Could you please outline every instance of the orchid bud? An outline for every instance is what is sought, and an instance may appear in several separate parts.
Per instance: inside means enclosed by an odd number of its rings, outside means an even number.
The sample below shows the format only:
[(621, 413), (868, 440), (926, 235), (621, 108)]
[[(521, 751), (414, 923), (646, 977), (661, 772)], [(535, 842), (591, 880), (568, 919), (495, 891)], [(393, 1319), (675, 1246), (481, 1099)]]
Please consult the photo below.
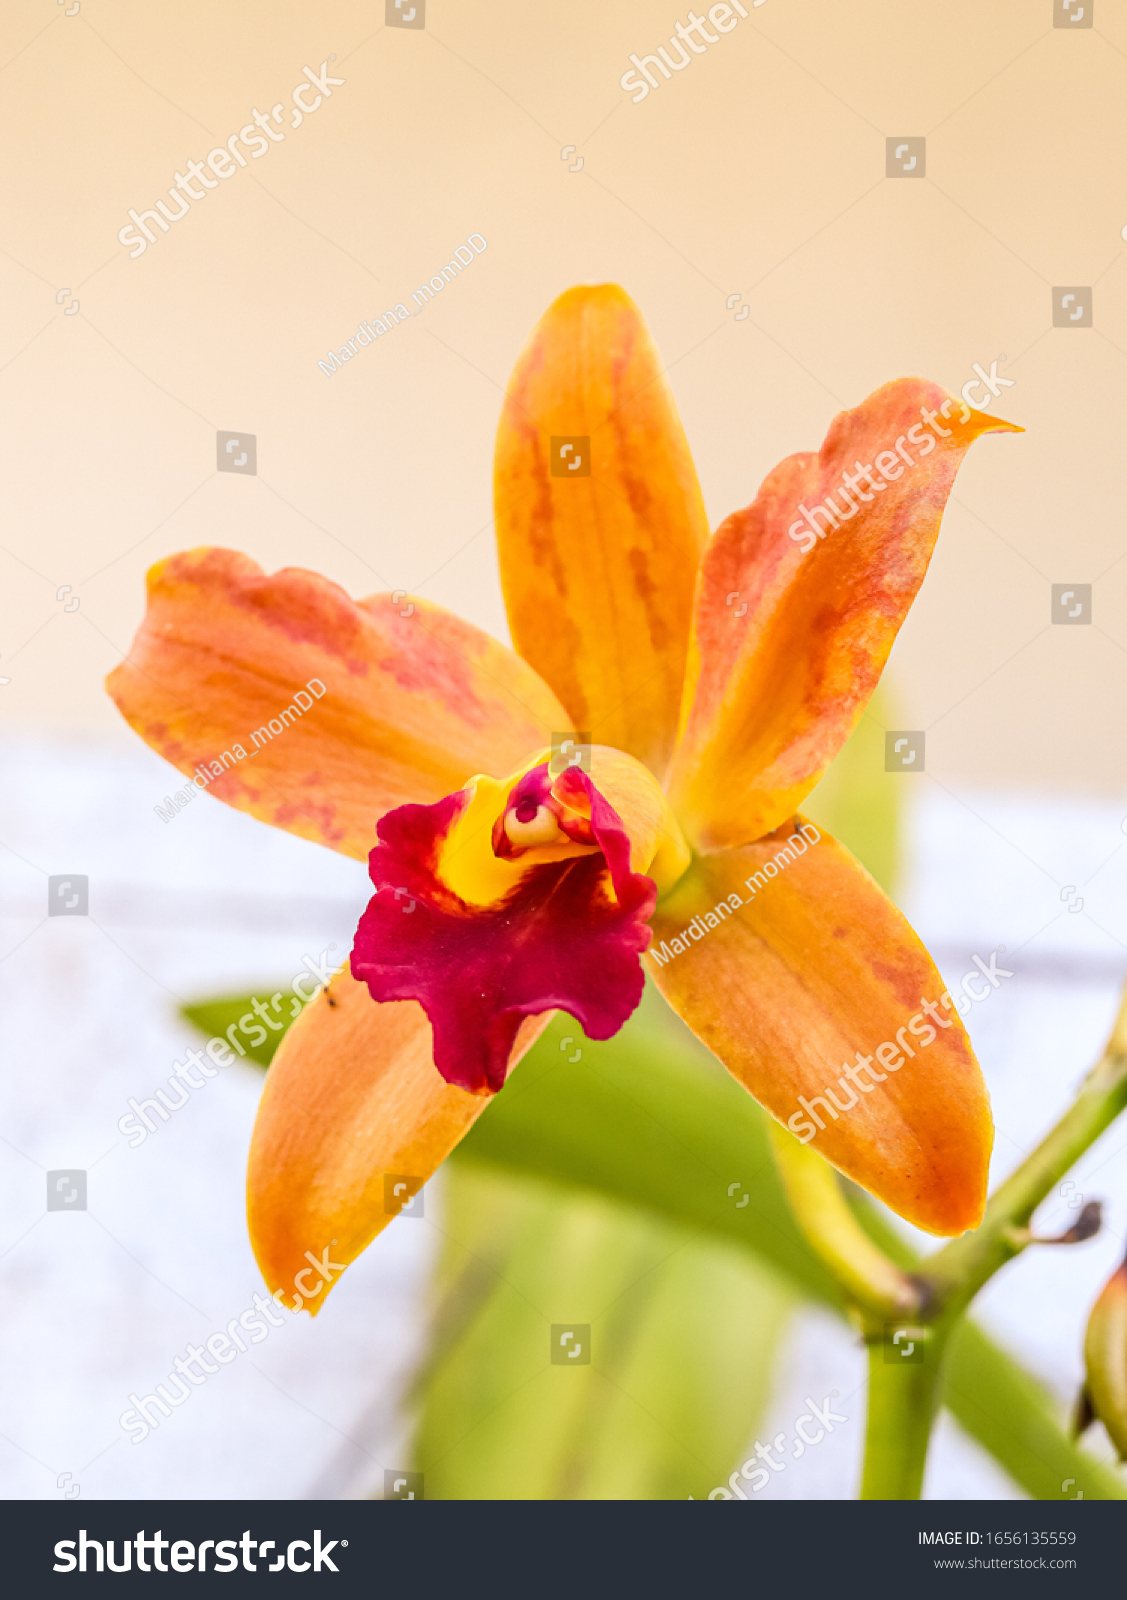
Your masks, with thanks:
[(1091, 1312), (1085, 1338), (1087, 1397), (1092, 1412), (1103, 1424), (1121, 1459), (1127, 1459), (1127, 1259), (1112, 1275), (1099, 1296)]

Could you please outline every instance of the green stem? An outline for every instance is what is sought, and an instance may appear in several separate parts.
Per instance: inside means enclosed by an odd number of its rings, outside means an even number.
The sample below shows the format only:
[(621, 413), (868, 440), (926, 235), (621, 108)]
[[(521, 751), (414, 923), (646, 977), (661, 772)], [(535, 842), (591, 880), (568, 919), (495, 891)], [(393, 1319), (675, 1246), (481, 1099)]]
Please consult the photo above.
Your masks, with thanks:
[(836, 1171), (817, 1153), (773, 1121), (767, 1123), (779, 1173), (792, 1208), (811, 1245), (836, 1278), (855, 1320), (864, 1327), (869, 1355), (869, 1383), (862, 1499), (915, 1499), (919, 1498), (930, 1434), (939, 1399), (943, 1344), (934, 1329), (921, 1323), (923, 1300), (919, 1285), (896, 1265), (862, 1228), (847, 1199)]
[[(1031, 1243), (1027, 1227), (1035, 1208), (1127, 1105), (1127, 996), (1102, 1057), (1082, 1087), (1077, 1099), (1029, 1158), (1004, 1182), (988, 1203), (980, 1228), (951, 1242), (927, 1260), (911, 1280), (869, 1240), (863, 1250), (839, 1214), (848, 1208), (835, 1175), (821, 1159), (773, 1129), (773, 1142), (787, 1195), (814, 1249), (831, 1270), (866, 1329), (869, 1358), (869, 1393), (862, 1499), (916, 1499), (921, 1490), (930, 1436), (939, 1401), (947, 1342), (979, 1288)], [(916, 1293), (915, 1312), (892, 1292), (897, 1278)], [(873, 1316), (889, 1319), (877, 1328)]]
[(846, 1296), (847, 1303), (868, 1314), (867, 1324), (915, 1318), (922, 1300), (917, 1285), (889, 1259), (862, 1228), (844, 1194), (836, 1171), (813, 1149), (806, 1146), (771, 1118), (767, 1123), (780, 1177), (793, 1211), (812, 1247), (831, 1271)]
[[(1073, 1498), (1127, 1500), (1127, 1481), (1112, 1467), (1092, 1458), (1062, 1426), (1058, 1404), (1041, 1384), (998, 1348), (965, 1314), (953, 1324), (943, 1363), (941, 1403), (972, 1438), (985, 1449), (1028, 1495), (1035, 1499), (1056, 1499), (1070, 1492)], [(876, 1243), (901, 1270), (920, 1282), (920, 1258), (859, 1189), (849, 1197), (859, 1221)]]
[(1101, 1060), (1089, 1075), (1074, 1103), (1028, 1159), (999, 1188), (989, 1202), (980, 1228), (949, 1243), (927, 1261), (920, 1275), (931, 1290), (935, 1313), (948, 1319), (959, 1314), (993, 1275), (1030, 1243), (1024, 1232), (1035, 1208), (1127, 1105), (1127, 1006), (1126, 1002)]
[(932, 1425), (938, 1408), (946, 1340), (926, 1328), (911, 1328), (897, 1345), (887, 1333), (868, 1342), (869, 1382), (864, 1466), (860, 1496), (862, 1500), (914, 1500), (920, 1497)]

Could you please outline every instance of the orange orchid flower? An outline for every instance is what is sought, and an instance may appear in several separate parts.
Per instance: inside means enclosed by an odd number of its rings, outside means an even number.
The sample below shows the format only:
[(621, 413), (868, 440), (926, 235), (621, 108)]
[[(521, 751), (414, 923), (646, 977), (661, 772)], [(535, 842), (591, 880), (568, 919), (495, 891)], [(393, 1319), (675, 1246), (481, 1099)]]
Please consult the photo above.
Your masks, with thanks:
[[(359, 923), (351, 961), (286, 1034), (267, 1079), (249, 1156), (251, 1238), (268, 1284), (316, 1312), (324, 1279), (355, 1258), (390, 1219), (385, 1178), (427, 1179), (483, 1111), (556, 1008), (570, 1012), (596, 1040), (616, 1033), (641, 999), (644, 964), (674, 1010), (772, 1115), (906, 1218), (937, 1234), (958, 1234), (980, 1221), (993, 1131), (984, 1083), (960, 1020), (926, 950), (895, 906), (849, 853), (796, 812), (861, 716), (929, 562), (947, 497), (965, 451), (979, 434), (1012, 428), (916, 378), (892, 382), (834, 421), (820, 452), (791, 455), (711, 538), (690, 453), (655, 350), (636, 306), (618, 286), (575, 287), (550, 306), (517, 363), (501, 417), (494, 470), (498, 548), (515, 653), (435, 605), (384, 594), (355, 602), (331, 581), (295, 568), (267, 577), (248, 557), (214, 548), (174, 555), (149, 572), (147, 618), (107, 687), (131, 727), (185, 774), (201, 768), (215, 795), (261, 819), (369, 862), (375, 894)], [(307, 682), (320, 698), (304, 713), (278, 711)]]

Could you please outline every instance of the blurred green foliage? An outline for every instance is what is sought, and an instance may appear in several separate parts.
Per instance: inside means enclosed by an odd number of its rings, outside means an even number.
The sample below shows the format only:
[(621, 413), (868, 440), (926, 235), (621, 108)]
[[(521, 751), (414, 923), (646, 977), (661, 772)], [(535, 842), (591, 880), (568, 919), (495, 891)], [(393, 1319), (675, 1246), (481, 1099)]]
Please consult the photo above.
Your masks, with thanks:
[[(430, 1499), (681, 1499), (706, 1495), (727, 1463), (743, 1458), (748, 1418), (759, 1415), (769, 1393), (772, 1353), (794, 1299), (793, 1291), (759, 1264), (639, 1211), (463, 1161), (449, 1169), (442, 1213), (444, 1243), (430, 1356), (415, 1386), (421, 1417), (415, 1448)], [(589, 1364), (553, 1364), (549, 1358), (552, 1324), (590, 1325)]]

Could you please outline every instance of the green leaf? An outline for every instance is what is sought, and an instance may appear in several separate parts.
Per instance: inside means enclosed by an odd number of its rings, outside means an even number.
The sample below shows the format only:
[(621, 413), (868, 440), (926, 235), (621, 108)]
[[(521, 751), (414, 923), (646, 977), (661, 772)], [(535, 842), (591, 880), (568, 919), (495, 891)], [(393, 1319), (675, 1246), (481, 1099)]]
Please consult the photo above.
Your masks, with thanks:
[[(263, 1067), (268, 1067), (293, 1018), (289, 1014), (289, 1007), (279, 1014), (270, 1013), (271, 1021), (282, 1024), (279, 1032), (263, 1026), (252, 1010), (254, 995), (231, 998), (218, 998), (182, 1006), (180, 1014), (209, 1037), (227, 1037), (227, 1029), (235, 1027), (246, 1058)], [(243, 1028), (238, 1028), (239, 1020), (249, 1016), (252, 1020)], [(266, 1038), (256, 1043), (252, 1042), (256, 1033), (266, 1034)]]
[[(633, 1209), (465, 1163), (450, 1167), (442, 1216), (445, 1242), (431, 1356), (416, 1386), (422, 1412), (414, 1453), (430, 1499), (682, 1499), (707, 1493), (741, 1457), (768, 1397), (773, 1350), (795, 1296), (760, 1265)], [(578, 1324), (584, 1359), (551, 1361), (552, 1325)]]

